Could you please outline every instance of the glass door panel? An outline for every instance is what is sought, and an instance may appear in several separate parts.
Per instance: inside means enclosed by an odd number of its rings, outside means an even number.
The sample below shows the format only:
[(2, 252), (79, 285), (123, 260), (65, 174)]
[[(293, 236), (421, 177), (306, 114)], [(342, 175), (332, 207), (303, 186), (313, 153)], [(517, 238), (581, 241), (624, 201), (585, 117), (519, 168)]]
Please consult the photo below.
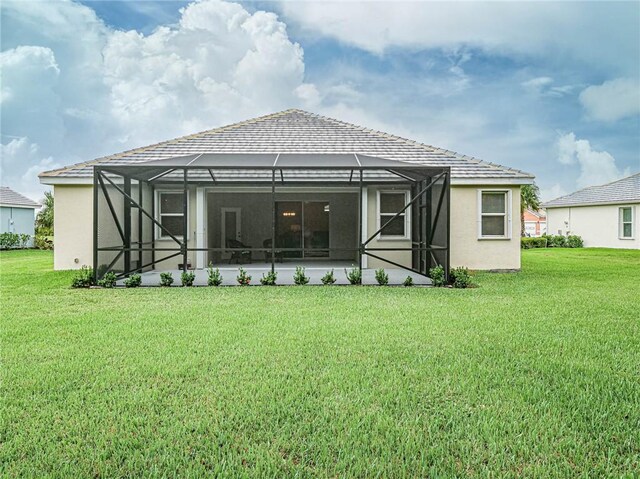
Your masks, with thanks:
[(302, 239), (303, 235), (302, 222), (302, 203), (293, 201), (278, 201), (276, 204), (276, 248), (298, 248), (300, 251), (284, 251), (282, 255), (286, 258), (302, 258)]
[(304, 203), (303, 216), (303, 228), (304, 246), (305, 250), (304, 257), (329, 257), (329, 213), (329, 202), (309, 201)]

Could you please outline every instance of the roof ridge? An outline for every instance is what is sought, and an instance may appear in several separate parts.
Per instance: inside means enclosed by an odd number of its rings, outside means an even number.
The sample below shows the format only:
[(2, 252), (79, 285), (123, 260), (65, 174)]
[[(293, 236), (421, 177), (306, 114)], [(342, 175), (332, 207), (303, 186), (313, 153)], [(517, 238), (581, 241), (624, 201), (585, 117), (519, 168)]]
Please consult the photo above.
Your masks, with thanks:
[(168, 140), (161, 141), (153, 144), (135, 148), (85, 161), (69, 165), (59, 168), (42, 172), (37, 176), (57, 176), (58, 173), (68, 169), (93, 165), (101, 163), (105, 161), (119, 158), (125, 156), (142, 152), (149, 149), (182, 141), (217, 132), (224, 130), (237, 128), (243, 125), (265, 120), (270, 118), (279, 116), (296, 110), (294, 109), (288, 109), (233, 123), (212, 128), (195, 133), (181, 136)]

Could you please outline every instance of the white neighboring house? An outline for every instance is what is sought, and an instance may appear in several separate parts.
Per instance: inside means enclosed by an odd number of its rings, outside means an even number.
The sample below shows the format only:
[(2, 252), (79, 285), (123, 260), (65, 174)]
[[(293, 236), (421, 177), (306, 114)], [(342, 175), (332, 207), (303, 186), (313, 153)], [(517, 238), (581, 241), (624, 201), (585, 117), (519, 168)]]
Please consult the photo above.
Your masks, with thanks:
[(547, 222), (549, 234), (560, 234), (564, 235), (573, 234), (581, 236), (586, 247), (602, 247), (632, 249), (640, 249), (640, 235), (638, 229), (638, 214), (640, 214), (640, 172), (631, 176), (604, 185), (588, 187), (565, 196), (552, 200), (542, 205), (547, 210)]

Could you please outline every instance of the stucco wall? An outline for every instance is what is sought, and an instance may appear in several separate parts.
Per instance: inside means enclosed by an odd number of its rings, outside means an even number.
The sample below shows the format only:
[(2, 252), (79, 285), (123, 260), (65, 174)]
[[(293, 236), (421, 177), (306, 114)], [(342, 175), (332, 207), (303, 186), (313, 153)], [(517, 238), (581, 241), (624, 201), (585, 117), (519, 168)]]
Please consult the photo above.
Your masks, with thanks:
[(79, 268), (83, 265), (93, 265), (93, 202), (92, 185), (55, 185), (54, 190), (54, 270)]
[[(476, 270), (505, 270), (519, 269), (521, 264), (520, 257), (521, 253), (520, 246), (520, 190), (519, 186), (498, 187), (494, 186), (452, 186), (451, 191), (451, 219), (450, 223), (451, 255), (450, 261), (451, 267), (464, 266)], [(510, 190), (512, 199), (511, 210), (511, 239), (478, 239), (478, 190), (493, 189)]]
[[(548, 234), (575, 234), (583, 237), (584, 247), (602, 247), (636, 249), (640, 249), (640, 236), (638, 232), (638, 216), (640, 212), (640, 204), (627, 204), (623, 205), (610, 205), (551, 208), (547, 209)], [(629, 206), (633, 207), (634, 233), (634, 239), (619, 239), (619, 208), (623, 206)]]

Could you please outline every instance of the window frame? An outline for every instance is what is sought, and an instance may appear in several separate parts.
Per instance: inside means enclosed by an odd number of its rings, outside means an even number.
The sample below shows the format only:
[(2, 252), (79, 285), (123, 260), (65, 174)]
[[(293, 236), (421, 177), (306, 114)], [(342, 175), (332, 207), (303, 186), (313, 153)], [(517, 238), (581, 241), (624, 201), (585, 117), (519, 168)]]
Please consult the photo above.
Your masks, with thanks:
[[(397, 213), (381, 213), (381, 195), (386, 194), (404, 194), (404, 207), (410, 202), (410, 192), (407, 190), (394, 190), (384, 189), (382, 190), (377, 190), (376, 203), (376, 232), (385, 224), (381, 222), (381, 216), (393, 217)], [(404, 224), (405, 230), (404, 235), (393, 235), (383, 234), (383, 232), (378, 233), (377, 238), (378, 241), (404, 241), (411, 240), (411, 205), (402, 214), (404, 217)]]
[[(483, 188), (477, 190), (477, 240), (508, 240), (512, 239), (512, 189), (496, 188)], [(482, 213), (482, 197), (484, 193), (503, 193), (505, 200), (505, 213)], [(505, 235), (482, 235), (482, 221), (484, 216), (504, 216), (505, 230)]]
[[(184, 217), (184, 213), (161, 213), (161, 194), (184, 194), (183, 189), (161, 189), (155, 191), (155, 198), (154, 217), (157, 222), (161, 224), (161, 220), (162, 216)], [(154, 226), (154, 240), (173, 240), (170, 236), (166, 235), (162, 229), (156, 224)], [(186, 194), (187, 202), (187, 216), (186, 220), (187, 228), (187, 240), (189, 240), (189, 206), (190, 208), (189, 199), (189, 190)], [(182, 233), (173, 235), (178, 239), (184, 240)]]
[[(622, 206), (618, 207), (618, 238), (621, 240), (635, 240), (635, 208), (631, 205), (627, 206)], [(629, 209), (631, 214), (631, 220), (628, 222), (623, 221), (623, 210)], [(631, 224), (631, 236), (624, 236), (624, 224)]]

